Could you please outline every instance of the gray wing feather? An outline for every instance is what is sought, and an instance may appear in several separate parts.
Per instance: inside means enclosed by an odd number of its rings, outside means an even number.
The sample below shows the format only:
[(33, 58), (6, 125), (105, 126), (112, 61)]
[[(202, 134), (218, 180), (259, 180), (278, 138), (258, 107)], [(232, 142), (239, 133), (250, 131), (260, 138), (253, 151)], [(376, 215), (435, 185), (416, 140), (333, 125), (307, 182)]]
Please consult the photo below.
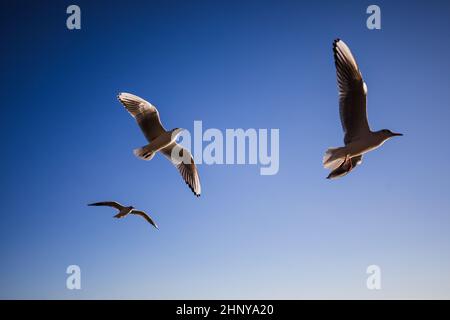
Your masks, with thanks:
[(336, 70), (339, 93), (340, 116), (343, 129), (345, 134), (343, 143), (347, 144), (360, 135), (366, 133), (370, 130), (367, 118), (366, 101), (367, 89), (357, 64), (350, 50), (342, 40), (336, 39), (333, 44), (333, 48)]
[(88, 206), (107, 206), (115, 208), (119, 210), (122, 210), (124, 207), (120, 204), (116, 202), (110, 201), (106, 201), (104, 202), (100, 202), (88, 204)]
[(166, 132), (164, 128), (161, 123), (158, 110), (152, 104), (145, 100), (135, 95), (127, 93), (120, 93), (118, 96), (119, 101), (120, 101), (131, 115), (135, 118), (143, 133), (149, 142), (157, 137), (162, 134)]
[[(198, 171), (191, 154), (188, 150), (176, 143), (173, 143), (166, 147), (160, 150), (161, 152), (167, 159), (171, 161), (173, 165), (177, 168), (185, 182), (196, 196), (199, 197), (201, 193), (201, 186)], [(179, 155), (179, 159), (173, 158), (172, 155), (172, 150), (176, 147), (175, 153), (178, 149)], [(184, 158), (184, 161), (179, 160)]]
[(129, 213), (138, 215), (142, 217), (148, 222), (156, 228), (159, 229), (157, 225), (152, 218), (143, 211), (137, 210), (133, 210)]

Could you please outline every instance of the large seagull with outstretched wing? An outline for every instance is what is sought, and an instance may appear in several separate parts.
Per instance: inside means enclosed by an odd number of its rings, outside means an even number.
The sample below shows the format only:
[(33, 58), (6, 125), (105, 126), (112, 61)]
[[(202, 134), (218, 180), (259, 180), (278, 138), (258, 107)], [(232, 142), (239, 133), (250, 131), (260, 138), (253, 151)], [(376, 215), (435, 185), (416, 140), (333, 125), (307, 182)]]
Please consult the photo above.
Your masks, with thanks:
[(400, 136), (403, 134), (391, 132), (388, 128), (378, 131), (371, 131), (368, 123), (366, 106), (367, 92), (367, 86), (364, 81), (356, 61), (347, 45), (341, 39), (336, 39), (333, 43), (333, 48), (339, 94), (339, 108), (341, 121), (344, 133), (344, 147), (334, 148), (329, 148), (326, 152), (323, 158), (323, 163), (324, 167), (331, 170), (328, 179), (340, 177), (345, 175), (362, 162), (363, 153), (364, 154), (379, 147), (387, 140), (395, 136)]
[(184, 129), (176, 128), (167, 132), (161, 123), (158, 110), (149, 102), (135, 95), (128, 93), (120, 93), (117, 97), (127, 110), (136, 120), (144, 135), (150, 144), (134, 150), (134, 154), (139, 158), (143, 160), (151, 160), (158, 151), (162, 154), (177, 168), (186, 183), (198, 198), (201, 193), (201, 188), (199, 174), (190, 151), (177, 144), (176, 139), (179, 133)]

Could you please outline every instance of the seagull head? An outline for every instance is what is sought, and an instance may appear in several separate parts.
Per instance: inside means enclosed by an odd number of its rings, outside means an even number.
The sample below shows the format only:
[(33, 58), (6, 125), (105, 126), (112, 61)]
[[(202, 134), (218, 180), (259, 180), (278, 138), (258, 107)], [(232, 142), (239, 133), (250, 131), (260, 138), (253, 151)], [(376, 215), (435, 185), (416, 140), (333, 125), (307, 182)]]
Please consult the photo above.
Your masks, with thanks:
[(387, 139), (397, 136), (403, 136), (403, 134), (399, 133), (391, 132), (393, 131), (386, 129), (384, 129), (379, 131), (382, 136), (386, 139)]

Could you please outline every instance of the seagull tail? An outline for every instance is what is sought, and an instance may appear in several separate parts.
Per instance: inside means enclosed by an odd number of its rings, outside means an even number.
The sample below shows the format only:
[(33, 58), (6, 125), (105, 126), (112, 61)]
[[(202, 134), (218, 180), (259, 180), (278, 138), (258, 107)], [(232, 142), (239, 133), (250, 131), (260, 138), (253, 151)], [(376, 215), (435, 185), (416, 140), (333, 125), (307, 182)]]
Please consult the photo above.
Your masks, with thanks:
[(330, 148), (326, 151), (324, 156), (323, 159), (323, 165), (325, 168), (333, 170), (339, 167), (342, 163), (345, 158), (345, 156), (342, 151), (343, 147), (339, 148)]
[(138, 148), (133, 150), (134, 155), (139, 158), (143, 160), (149, 161), (150, 160), (155, 156), (155, 152), (150, 150), (149, 146), (148, 145), (140, 148)]

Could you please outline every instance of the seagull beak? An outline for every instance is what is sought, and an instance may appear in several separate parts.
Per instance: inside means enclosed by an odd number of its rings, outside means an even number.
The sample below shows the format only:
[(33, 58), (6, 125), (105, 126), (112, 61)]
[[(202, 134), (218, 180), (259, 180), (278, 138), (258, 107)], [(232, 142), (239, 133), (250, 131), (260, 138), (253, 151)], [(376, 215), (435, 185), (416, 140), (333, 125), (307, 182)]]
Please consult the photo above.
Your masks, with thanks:
[(403, 134), (401, 133), (392, 133), (392, 136), (403, 136)]

